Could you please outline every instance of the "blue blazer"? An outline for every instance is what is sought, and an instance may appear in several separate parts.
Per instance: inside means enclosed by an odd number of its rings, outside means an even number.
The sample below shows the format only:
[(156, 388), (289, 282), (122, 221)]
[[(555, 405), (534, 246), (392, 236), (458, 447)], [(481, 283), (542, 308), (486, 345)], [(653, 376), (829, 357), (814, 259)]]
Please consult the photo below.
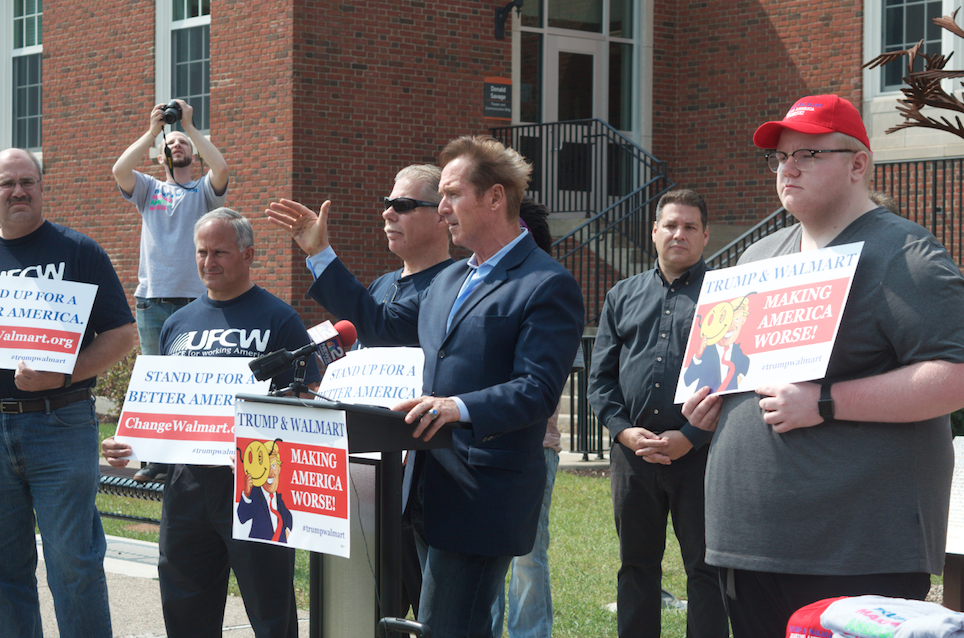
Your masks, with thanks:
[(545, 482), (545, 463), (542, 443), (548, 418), (555, 411), (581, 337), (585, 317), (581, 291), (573, 276), (526, 236), (503, 257), (491, 273), (468, 295), (446, 330), (447, 319), (469, 270), (465, 259), (443, 270), (422, 294), (388, 306), (378, 304), (337, 258), (312, 285), (308, 293), (337, 318), (352, 320), (367, 347), (419, 343), (425, 354), (423, 394), (443, 397), (460, 396), (472, 417), (471, 430), (454, 430), (452, 448), (424, 452), (424, 518), (426, 539), (431, 546), (444, 550), (495, 556), (524, 555), (533, 547)]
[(720, 363), (720, 359), (717, 348), (713, 345), (705, 348), (703, 357), (699, 363), (691, 363), (684, 373), (684, 382), (688, 385), (692, 384), (694, 380), (698, 380), (697, 389), (707, 385), (714, 392), (725, 390), (738, 390), (738, 376), (747, 374), (750, 362), (748, 356), (743, 353), (739, 343), (734, 343), (730, 359), (735, 367), (735, 372), (726, 388), (719, 388), (722, 383)]
[[(240, 523), (244, 523), (251, 519), (252, 521), (249, 538), (271, 540), (274, 532), (267, 502), (260, 488), (253, 488), (251, 492), (251, 503), (246, 502), (242, 496), (238, 506), (237, 512)], [(293, 519), (291, 513), (284, 503), (280, 493), (276, 493), (276, 498), (278, 509), (283, 525), (283, 530), (293, 529)], [(286, 543), (288, 538), (283, 531), (278, 542)]]

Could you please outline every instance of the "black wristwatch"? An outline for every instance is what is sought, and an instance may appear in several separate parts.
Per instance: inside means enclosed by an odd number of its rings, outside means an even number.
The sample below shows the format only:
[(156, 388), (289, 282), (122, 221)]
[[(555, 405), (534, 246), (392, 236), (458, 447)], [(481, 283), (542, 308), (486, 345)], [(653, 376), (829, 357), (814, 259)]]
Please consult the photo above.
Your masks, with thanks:
[(819, 401), (818, 399), (818, 413), (826, 422), (834, 418), (834, 403), (831, 394), (831, 390), (832, 384), (822, 385)]

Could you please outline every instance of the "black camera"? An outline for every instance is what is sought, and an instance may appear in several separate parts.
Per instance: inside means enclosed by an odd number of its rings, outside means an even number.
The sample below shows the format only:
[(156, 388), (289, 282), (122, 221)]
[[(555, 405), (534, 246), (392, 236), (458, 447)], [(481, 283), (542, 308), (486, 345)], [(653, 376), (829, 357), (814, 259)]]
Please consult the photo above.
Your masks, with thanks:
[(162, 115), (164, 122), (169, 125), (172, 125), (181, 120), (182, 114), (182, 110), (179, 104), (175, 100), (171, 100), (164, 108)]

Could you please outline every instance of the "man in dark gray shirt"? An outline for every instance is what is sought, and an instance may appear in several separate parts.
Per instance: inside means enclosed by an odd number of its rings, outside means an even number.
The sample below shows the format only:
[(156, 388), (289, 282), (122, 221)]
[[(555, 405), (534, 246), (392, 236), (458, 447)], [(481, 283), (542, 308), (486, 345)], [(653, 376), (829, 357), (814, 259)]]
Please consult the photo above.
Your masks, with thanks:
[(783, 120), (765, 123), (754, 133), (754, 143), (765, 150), (782, 204), (801, 222), (762, 239), (747, 250), (740, 263), (858, 242), (864, 243), (825, 378), (813, 383), (762, 384), (752, 392), (710, 397), (705, 387), (687, 401), (683, 411), (694, 426), (712, 429), (720, 418), (706, 469), (706, 562), (722, 568), (734, 638), (782, 635), (794, 610), (823, 598), (868, 594), (923, 599), (929, 591), (929, 573), (942, 573), (953, 459), (948, 414), (964, 405), (964, 276), (936, 239), (923, 228), (874, 204), (868, 189), (873, 170), (869, 139), (857, 108), (834, 94), (798, 99)]
[(692, 190), (673, 190), (663, 196), (658, 204), (652, 237), (659, 257), (654, 269), (619, 282), (607, 294), (591, 361), (588, 398), (596, 414), (615, 439), (611, 454), (611, 488), (621, 558), (617, 594), (617, 621), (619, 637), (659, 635), (661, 620), (661, 564), (665, 544), (667, 515), (671, 512), (688, 579), (687, 636), (699, 638), (726, 638), (729, 632), (716, 572), (704, 563), (704, 473), (710, 434), (689, 425), (673, 401), (695, 308), (706, 269), (702, 252), (708, 240), (707, 211), (703, 198)]

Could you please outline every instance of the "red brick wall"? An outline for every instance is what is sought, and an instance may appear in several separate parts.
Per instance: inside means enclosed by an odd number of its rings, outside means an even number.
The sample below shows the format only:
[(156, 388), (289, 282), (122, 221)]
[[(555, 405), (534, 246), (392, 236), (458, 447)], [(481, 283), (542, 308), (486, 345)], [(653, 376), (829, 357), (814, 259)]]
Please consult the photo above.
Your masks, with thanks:
[(862, 0), (809, 2), (804, 0), (715, 0), (708, 2), (679, 2), (675, 0), (654, 0), (654, 55), (653, 154), (669, 163), (670, 178), (682, 186), (698, 189), (707, 198), (711, 223), (754, 223), (780, 206), (773, 179), (751, 137), (757, 126), (767, 120), (781, 119), (795, 100), (808, 94), (837, 93), (860, 107), (863, 21)]
[[(294, 197), (317, 210), (325, 199), (333, 200), (331, 227), (334, 247), (364, 283), (399, 265), (380, 233), (379, 198), (388, 193), (396, 170), (412, 162), (433, 162), (444, 143), (460, 134), (486, 132), (492, 122), (482, 119), (484, 77), (510, 76), (511, 40), (493, 38), (493, 2), (468, 0), (437, 4), (416, 0), (373, 0), (363, 3), (296, 0), (265, 2), (215, 0), (212, 4), (211, 53), (212, 106), (210, 135), (233, 169), (227, 204), (251, 216), (258, 238), (254, 279), (294, 305), (310, 324), (325, 316), (304, 294), (309, 284), (300, 250), (264, 220), (263, 209), (276, 197)], [(702, 2), (654, 1), (653, 154), (668, 162), (671, 179), (706, 194), (713, 223), (753, 223), (778, 207), (772, 177), (750, 139), (756, 126), (769, 119), (780, 119), (796, 97), (834, 91), (858, 103), (861, 99), (862, 1), (743, 0)], [(129, 294), (136, 285), (140, 220), (134, 208), (119, 197), (109, 170), (116, 157), (145, 130), (154, 95), (154, 2), (150, 0), (49, 3), (44, 15), (44, 156), (47, 173), (48, 216), (90, 234), (109, 251)], [(158, 171), (145, 158), (140, 169)]]
[(121, 199), (109, 169), (123, 150), (147, 129), (149, 111), (153, 103), (153, 1), (142, 0), (135, 2), (59, 2), (46, 4), (44, 14), (44, 114), (45, 214), (50, 220), (66, 224), (94, 238), (110, 255), (133, 304), (139, 249), (139, 216), (135, 208)]
[[(257, 252), (254, 280), (291, 303), (310, 324), (326, 317), (318, 306), (304, 295), (311, 279), (305, 274), (303, 256), (288, 238), (265, 222), (262, 211), (274, 198), (292, 197), (317, 210), (325, 199), (332, 199), (331, 233), (336, 250), (364, 283), (401, 264), (386, 248), (379, 213), (381, 197), (390, 193), (395, 172), (410, 162), (434, 162), (442, 146), (454, 136), (487, 132), (489, 122), (482, 118), (484, 77), (511, 75), (511, 40), (496, 41), (493, 36), (493, 3), (484, 0), (432, 3), (415, 0), (371, 0), (361, 3), (300, 0), (265, 2), (215, 0), (212, 4), (211, 51), (211, 137), (232, 168), (228, 205), (248, 215), (255, 227)], [(120, 198), (109, 170), (118, 155), (145, 131), (154, 97), (154, 0), (107, 0), (48, 4), (44, 17), (44, 150), (47, 216), (92, 235), (109, 253), (130, 295), (136, 286), (140, 222), (135, 208)], [(139, 170), (160, 172), (145, 158)]]

